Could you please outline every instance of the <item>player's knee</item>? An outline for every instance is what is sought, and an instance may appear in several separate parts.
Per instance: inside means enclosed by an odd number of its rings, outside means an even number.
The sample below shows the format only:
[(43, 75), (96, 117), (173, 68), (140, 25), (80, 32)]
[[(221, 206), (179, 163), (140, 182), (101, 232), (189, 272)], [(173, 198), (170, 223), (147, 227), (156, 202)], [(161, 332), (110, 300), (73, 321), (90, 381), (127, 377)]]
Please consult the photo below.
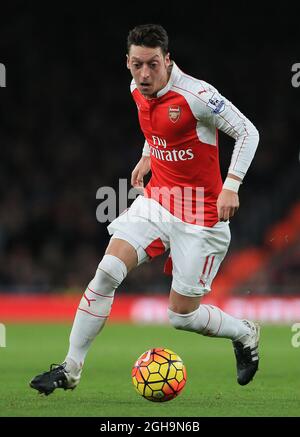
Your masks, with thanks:
[(125, 278), (127, 274), (127, 269), (125, 263), (121, 260), (115, 256), (111, 255), (105, 255), (101, 261), (98, 266), (96, 273), (93, 279), (89, 284), (89, 288), (93, 289), (94, 292), (99, 293), (103, 295), (110, 294), (118, 287)]
[(108, 317), (110, 313), (114, 297), (115, 290), (121, 283), (126, 276), (127, 272), (127, 269), (124, 263), (117, 257), (110, 255), (105, 255), (99, 264), (95, 276), (89, 284), (83, 295), (79, 305), (80, 309), (98, 317)]
[(194, 319), (198, 310), (185, 314), (177, 313), (173, 311), (170, 309), (168, 309), (168, 318), (170, 322), (170, 323), (175, 329), (184, 330), (192, 330), (192, 327)]

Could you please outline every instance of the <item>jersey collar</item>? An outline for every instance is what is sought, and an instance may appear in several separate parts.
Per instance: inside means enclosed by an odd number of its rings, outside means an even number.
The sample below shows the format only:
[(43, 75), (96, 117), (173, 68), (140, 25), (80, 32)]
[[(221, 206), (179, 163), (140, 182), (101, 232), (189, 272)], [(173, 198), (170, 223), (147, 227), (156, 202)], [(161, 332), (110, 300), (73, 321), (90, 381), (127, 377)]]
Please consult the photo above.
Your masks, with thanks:
[(159, 91), (157, 93), (157, 98), (158, 98), (166, 94), (171, 88), (176, 79), (180, 74), (180, 71), (174, 61), (172, 61), (173, 65), (172, 64), (172, 69), (171, 74), (167, 83), (166, 86)]

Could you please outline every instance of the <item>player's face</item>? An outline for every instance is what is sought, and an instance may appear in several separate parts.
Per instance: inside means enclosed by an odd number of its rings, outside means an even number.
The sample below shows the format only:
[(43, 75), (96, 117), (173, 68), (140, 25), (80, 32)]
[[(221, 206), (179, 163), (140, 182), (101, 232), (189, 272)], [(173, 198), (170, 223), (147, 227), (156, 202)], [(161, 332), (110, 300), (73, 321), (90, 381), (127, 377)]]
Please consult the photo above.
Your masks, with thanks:
[(165, 87), (168, 81), (168, 68), (170, 64), (170, 59), (169, 54), (165, 55), (162, 52), (160, 47), (152, 48), (141, 46), (131, 45), (129, 53), (127, 56), (127, 68), (130, 70), (139, 91), (147, 98), (156, 97), (158, 91)]

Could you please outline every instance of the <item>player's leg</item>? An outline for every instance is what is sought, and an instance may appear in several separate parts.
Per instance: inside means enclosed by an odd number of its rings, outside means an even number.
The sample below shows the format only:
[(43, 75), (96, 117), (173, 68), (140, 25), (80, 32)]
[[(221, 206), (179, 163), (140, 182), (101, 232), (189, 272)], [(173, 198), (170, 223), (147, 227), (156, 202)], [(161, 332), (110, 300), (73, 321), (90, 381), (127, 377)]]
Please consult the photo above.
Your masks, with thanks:
[(183, 296), (172, 289), (170, 295), (170, 299), (168, 312), (168, 316), (171, 324), (177, 329), (195, 332), (207, 336), (214, 337), (227, 338), (232, 340), (236, 357), (237, 373), (237, 380), (240, 385), (246, 385), (252, 380), (258, 368), (259, 360), (258, 352), (259, 332), (259, 326), (252, 321), (236, 319), (216, 306), (205, 304), (199, 304), (200, 298)]
[(160, 224), (150, 222), (151, 214), (156, 212), (157, 205), (150, 200), (139, 197), (133, 203), (127, 212), (115, 219), (108, 227), (109, 234), (113, 234), (110, 243), (93, 279), (88, 286), (80, 302), (73, 324), (70, 336), (70, 346), (64, 363), (54, 367), (49, 371), (35, 377), (29, 385), (34, 388), (46, 394), (52, 393), (55, 388), (74, 388), (79, 382), (83, 363), (94, 338), (103, 328), (111, 310), (115, 291), (131, 269), (154, 257), (159, 255), (169, 248), (168, 240)]
[(207, 304), (200, 304), (200, 297), (191, 297), (185, 296), (171, 289), (168, 308), (169, 318), (172, 324), (175, 328), (199, 333), (206, 336), (225, 338), (230, 339), (234, 341), (246, 339), (250, 333), (249, 326), (242, 320), (233, 317), (215, 306)]
[(98, 267), (95, 276), (88, 286), (80, 302), (73, 325), (70, 337), (70, 347), (66, 358), (67, 370), (74, 371), (81, 368), (92, 341), (104, 326), (109, 316), (113, 302), (115, 291), (124, 279), (129, 271), (154, 256), (161, 255), (168, 247), (168, 243), (159, 226), (151, 222), (151, 212), (153, 217), (153, 211), (157, 205), (140, 196), (134, 201), (129, 210), (122, 214), (108, 226), (108, 231), (113, 234), (104, 256)]
[(89, 284), (82, 297), (77, 310), (70, 335), (69, 351), (62, 365), (53, 365), (49, 371), (37, 376), (30, 382), (30, 386), (47, 395), (53, 392), (55, 388), (74, 389), (79, 382), (84, 361), (88, 351), (93, 341), (103, 328), (110, 313), (114, 297), (115, 290), (125, 278), (128, 272), (138, 264), (138, 254), (135, 248), (128, 242), (122, 239), (112, 238), (92, 280)]
[(105, 252), (104, 256), (99, 264), (94, 277), (86, 289), (80, 301), (70, 335), (70, 347), (66, 359), (67, 367), (71, 368), (73, 363), (78, 367), (82, 367), (87, 353), (92, 342), (96, 336), (103, 328), (110, 314), (114, 298), (115, 291), (131, 270), (138, 265), (138, 256), (134, 247), (128, 242), (122, 239), (112, 238)]
[[(173, 262), (173, 279), (168, 312), (170, 322), (175, 328), (194, 332), (213, 337), (228, 338), (232, 340), (237, 361), (238, 379), (239, 384), (244, 385), (251, 381), (258, 368), (258, 354), (257, 350), (259, 337), (259, 328), (255, 323), (235, 318), (213, 305), (200, 304), (200, 298), (210, 291), (212, 282), (227, 251), (230, 239), (229, 227), (221, 224), (214, 229), (204, 229), (199, 233), (184, 233), (184, 243), (181, 237), (179, 228), (176, 233), (175, 241), (171, 238), (171, 251)], [(189, 256), (183, 252), (188, 249)]]

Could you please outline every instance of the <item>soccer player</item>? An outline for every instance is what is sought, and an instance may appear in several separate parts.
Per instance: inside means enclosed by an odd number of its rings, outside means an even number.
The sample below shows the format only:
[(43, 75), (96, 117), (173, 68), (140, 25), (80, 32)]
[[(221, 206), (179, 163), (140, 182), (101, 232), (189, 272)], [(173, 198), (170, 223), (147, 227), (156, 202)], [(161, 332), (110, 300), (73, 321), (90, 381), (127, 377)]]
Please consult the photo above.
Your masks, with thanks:
[[(212, 282), (227, 251), (230, 240), (229, 219), (233, 217), (239, 206), (238, 190), (255, 154), (259, 139), (258, 132), (251, 122), (210, 84), (183, 73), (171, 58), (168, 49), (168, 34), (162, 26), (154, 24), (139, 25), (129, 32), (128, 41), (127, 66), (132, 75), (131, 92), (137, 107), (139, 120), (145, 139), (142, 155), (132, 173), (131, 184), (142, 189), (144, 194), (137, 197), (128, 210), (113, 221), (108, 227), (111, 239), (94, 277), (85, 291), (78, 307), (71, 332), (69, 350), (62, 364), (52, 365), (48, 371), (36, 376), (30, 383), (31, 387), (47, 395), (57, 388), (72, 389), (78, 384), (85, 359), (93, 340), (102, 329), (110, 313), (116, 289), (133, 268), (170, 249), (167, 265), (172, 274), (168, 313), (169, 321), (175, 328), (213, 337), (227, 338), (232, 341), (237, 364), (237, 380), (240, 385), (246, 385), (252, 380), (258, 368), (258, 357), (259, 326), (251, 321), (237, 319), (214, 306), (201, 303), (201, 298), (211, 290)], [(221, 178), (218, 155), (218, 129), (235, 139), (230, 166), (224, 184)], [(151, 180), (143, 189), (143, 178), (151, 169)]]

